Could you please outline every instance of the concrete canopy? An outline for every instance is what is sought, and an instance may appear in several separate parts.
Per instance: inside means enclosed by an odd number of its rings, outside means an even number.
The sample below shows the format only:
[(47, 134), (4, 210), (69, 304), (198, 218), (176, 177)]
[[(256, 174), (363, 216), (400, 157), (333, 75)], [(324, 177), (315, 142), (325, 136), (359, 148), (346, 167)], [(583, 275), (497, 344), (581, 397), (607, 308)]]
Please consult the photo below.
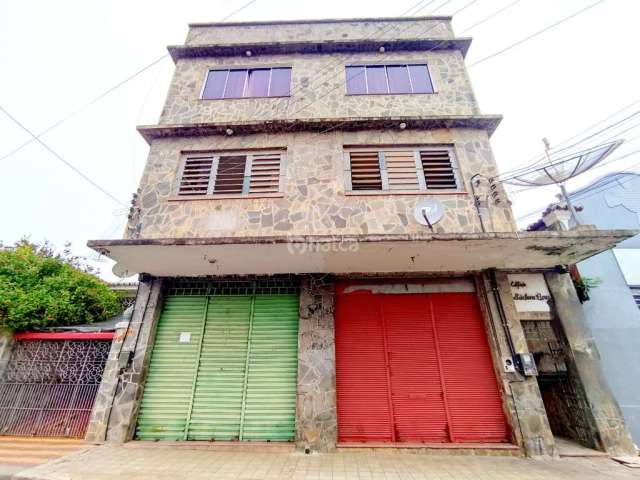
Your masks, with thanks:
[(541, 269), (578, 262), (610, 248), (638, 232), (628, 230), (592, 230), (561, 232), (519, 232), (464, 234), (374, 235), (189, 238), (108, 240), (94, 240), (88, 242), (89, 247), (116, 261), (113, 272), (122, 277), (145, 272), (155, 276), (188, 276), (299, 273), (365, 274), (369, 273), (470, 272), (491, 268), (504, 269)]

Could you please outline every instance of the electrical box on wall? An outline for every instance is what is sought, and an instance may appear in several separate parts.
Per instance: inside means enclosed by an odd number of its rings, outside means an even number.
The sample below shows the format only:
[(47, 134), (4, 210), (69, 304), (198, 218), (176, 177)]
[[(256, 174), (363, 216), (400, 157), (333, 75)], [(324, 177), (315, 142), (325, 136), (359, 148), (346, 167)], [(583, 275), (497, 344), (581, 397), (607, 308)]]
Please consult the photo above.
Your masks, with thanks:
[(516, 366), (521, 373), (526, 376), (537, 376), (538, 373), (533, 354), (529, 353), (518, 353), (515, 357)]
[(508, 356), (507, 357), (503, 357), (503, 368), (506, 373), (515, 373), (516, 371), (515, 364), (512, 357)]

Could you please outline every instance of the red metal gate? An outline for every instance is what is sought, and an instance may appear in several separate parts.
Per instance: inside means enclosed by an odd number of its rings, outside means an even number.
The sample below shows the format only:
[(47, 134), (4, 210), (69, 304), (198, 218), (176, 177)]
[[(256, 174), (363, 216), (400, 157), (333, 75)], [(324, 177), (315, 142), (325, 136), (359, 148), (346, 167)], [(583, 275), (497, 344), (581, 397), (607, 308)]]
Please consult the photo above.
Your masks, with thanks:
[(509, 434), (477, 299), (473, 293), (397, 294), (375, 294), (363, 289), (348, 294), (339, 289), (336, 307), (336, 363), (339, 442), (507, 442)]
[(111, 345), (112, 333), (99, 333), (39, 334), (18, 334), (0, 385), (0, 435), (41, 436), (84, 438), (91, 412)]

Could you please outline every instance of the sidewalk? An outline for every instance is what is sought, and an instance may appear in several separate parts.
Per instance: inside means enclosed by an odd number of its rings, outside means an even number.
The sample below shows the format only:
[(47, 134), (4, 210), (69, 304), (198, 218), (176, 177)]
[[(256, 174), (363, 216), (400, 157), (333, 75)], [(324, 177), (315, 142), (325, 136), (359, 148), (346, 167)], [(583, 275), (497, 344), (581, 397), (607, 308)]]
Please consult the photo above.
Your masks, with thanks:
[(10, 436), (0, 436), (0, 480), (9, 479), (18, 472), (47, 462), (80, 450), (86, 448), (86, 444), (81, 440), (54, 438), (24, 437)]
[(535, 460), (513, 457), (486, 457), (462, 455), (437, 455), (410, 453), (343, 451), (333, 454), (306, 454), (292, 451), (278, 451), (222, 450), (156, 445), (144, 447), (129, 444), (122, 446), (103, 445), (90, 448), (19, 473), (14, 478), (25, 479), (76, 480), (93, 479), (98, 480), (120, 478), (130, 480), (144, 479), (171, 480), (184, 479), (241, 480), (405, 480), (565, 480), (640, 479), (640, 471), (625, 467), (607, 458), (567, 458), (559, 460)]

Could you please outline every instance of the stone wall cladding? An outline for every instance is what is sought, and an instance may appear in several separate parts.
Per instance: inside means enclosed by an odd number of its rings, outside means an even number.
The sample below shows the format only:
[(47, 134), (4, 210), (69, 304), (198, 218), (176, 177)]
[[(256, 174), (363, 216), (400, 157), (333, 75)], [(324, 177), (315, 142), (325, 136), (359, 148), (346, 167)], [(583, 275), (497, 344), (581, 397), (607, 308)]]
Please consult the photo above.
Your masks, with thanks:
[[(494, 177), (496, 170), (486, 131), (467, 129), (420, 131), (414, 130), (345, 132), (335, 131), (324, 134), (304, 133), (234, 137), (167, 138), (154, 140), (141, 182), (141, 190), (136, 207), (139, 211), (127, 228), (126, 238), (170, 238), (285, 235), (381, 234), (389, 233), (398, 234), (424, 233), (425, 228), (414, 220), (414, 204), (430, 195), (379, 195), (353, 196), (345, 195), (343, 145), (406, 145), (453, 144), (465, 187), (464, 193), (435, 195), (445, 206), (445, 217), (433, 227), (436, 233), (471, 233), (480, 231), (479, 220), (470, 194), (469, 179), (475, 172)], [(182, 151), (268, 148), (287, 147), (284, 198), (245, 198), (241, 199), (169, 200), (176, 192)], [(508, 232), (516, 230), (509, 206), (503, 202), (489, 209), (492, 214), (485, 223), (488, 231)], [(478, 191), (482, 196), (487, 194), (485, 182)]]
[(301, 286), (299, 332), (296, 425), (296, 445), (300, 448), (316, 451), (329, 451), (335, 448), (337, 440), (337, 424), (335, 374), (334, 282), (327, 276), (315, 275), (302, 278)]
[[(120, 443), (131, 440), (135, 432), (136, 420), (155, 336), (155, 332), (162, 307), (163, 295), (163, 279), (156, 278), (141, 282), (137, 296), (133, 316), (127, 329), (119, 330), (114, 340), (104, 372), (99, 391), (94, 404), (85, 440), (89, 442), (99, 442), (106, 441)], [(119, 359), (128, 356), (133, 351), (130, 364), (125, 368), (120, 368)]]
[[(553, 457), (557, 456), (554, 438), (548, 420), (545, 408), (536, 377), (525, 377), (517, 373), (505, 373), (502, 364), (502, 356), (511, 356), (504, 329), (501, 323), (500, 313), (492, 292), (489, 274), (485, 273), (477, 284), (481, 290), (480, 300), (487, 319), (487, 330), (492, 346), (495, 367), (502, 386), (505, 409), (517, 443), (522, 447), (527, 456), (536, 457)], [(507, 274), (503, 272), (496, 272), (496, 285), (505, 316), (506, 325), (509, 331), (516, 351), (520, 353), (528, 353), (527, 341), (512, 297), (510, 284)]]
[[(160, 124), (181, 124), (207, 122), (244, 121), (283, 119), (404, 116), (473, 115), (480, 113), (469, 79), (461, 52), (450, 50), (421, 52), (389, 52), (382, 54), (319, 54), (265, 55), (249, 57), (221, 57), (180, 59), (177, 63), (174, 76), (160, 120)], [(292, 66), (291, 96), (280, 98), (256, 98), (205, 100), (200, 99), (208, 69), (231, 67), (265, 67), (270, 66)], [(346, 95), (345, 65), (367, 63), (387, 64), (402, 63), (423, 63), (427, 61), (436, 93), (429, 94), (373, 95)]]
[(593, 417), (588, 419), (598, 436), (598, 442), (603, 450), (613, 455), (635, 455), (636, 451), (619, 406), (609, 387), (600, 363), (600, 356), (595, 341), (586, 321), (584, 311), (579, 301), (572, 281), (569, 274), (547, 272), (545, 278), (552, 296), (556, 312), (571, 351), (569, 366), (579, 377)]
[(376, 39), (383, 40), (412, 39), (441, 39), (454, 38), (450, 18), (437, 18), (423, 19), (384, 19), (368, 20), (307, 22), (303, 20), (290, 23), (285, 22), (232, 24), (223, 26), (219, 24), (191, 24), (185, 44), (190, 45), (215, 44), (240, 44), (274, 42), (315, 42)]

